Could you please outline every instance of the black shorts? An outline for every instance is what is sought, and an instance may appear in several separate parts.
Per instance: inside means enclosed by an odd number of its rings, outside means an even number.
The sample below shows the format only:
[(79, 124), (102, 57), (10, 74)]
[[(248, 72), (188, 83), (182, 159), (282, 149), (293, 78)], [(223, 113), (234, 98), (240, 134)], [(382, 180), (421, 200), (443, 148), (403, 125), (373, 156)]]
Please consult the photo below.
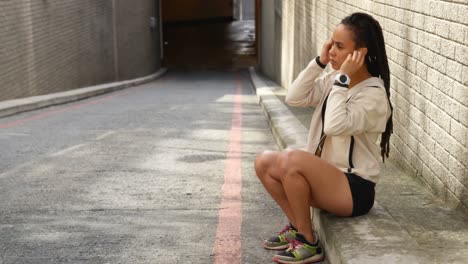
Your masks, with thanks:
[(369, 212), (369, 210), (373, 207), (375, 196), (375, 183), (371, 181), (365, 179), (353, 173), (344, 173), (347, 177), (350, 187), (352, 195), (353, 203), (353, 209), (352, 216), (360, 216), (365, 214)]

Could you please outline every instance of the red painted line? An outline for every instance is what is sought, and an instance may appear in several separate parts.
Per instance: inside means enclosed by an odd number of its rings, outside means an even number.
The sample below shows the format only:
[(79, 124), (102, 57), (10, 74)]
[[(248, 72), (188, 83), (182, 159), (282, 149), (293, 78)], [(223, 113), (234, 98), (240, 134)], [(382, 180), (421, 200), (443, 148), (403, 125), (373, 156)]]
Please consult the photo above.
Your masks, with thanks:
[(241, 263), (241, 236), (242, 214), (242, 173), (241, 160), (242, 140), (242, 85), (239, 75), (237, 81), (237, 87), (236, 94), (234, 98), (234, 111), (232, 117), (232, 121), (227, 157), (225, 165), (224, 182), (221, 191), (222, 197), (219, 212), (219, 219), (213, 251), (214, 257), (214, 264), (224, 264)]
[(130, 92), (130, 90), (135, 88), (139, 88), (140, 87), (135, 87), (133, 88), (127, 88), (125, 91), (121, 92), (117, 92), (110, 95), (105, 96), (98, 99), (79, 104), (76, 104), (68, 107), (64, 107), (56, 110), (52, 110), (35, 115), (25, 118), (14, 121), (8, 123), (0, 124), (0, 129), (11, 128), (32, 121), (38, 120), (57, 114), (64, 112), (70, 111), (76, 109), (82, 108), (82, 107), (91, 105), (99, 103), (105, 100), (111, 99), (111, 98), (123, 95), (129, 92)]

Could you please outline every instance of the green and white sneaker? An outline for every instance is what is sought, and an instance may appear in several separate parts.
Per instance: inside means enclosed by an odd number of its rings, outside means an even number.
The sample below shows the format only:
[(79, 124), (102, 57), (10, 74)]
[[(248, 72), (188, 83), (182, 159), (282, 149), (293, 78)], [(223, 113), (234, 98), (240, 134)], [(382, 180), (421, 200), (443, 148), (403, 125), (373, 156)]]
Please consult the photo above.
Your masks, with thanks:
[(313, 244), (309, 243), (302, 234), (296, 232), (296, 239), (291, 241), (290, 242), (290, 246), (287, 250), (280, 252), (273, 257), (273, 261), (278, 263), (287, 264), (297, 264), (314, 263), (322, 261), (324, 258), (324, 253), (322, 249), (319, 244), (319, 241)]
[(282, 250), (286, 249), (290, 246), (288, 241), (296, 239), (296, 235), (297, 231), (291, 224), (288, 224), (279, 232), (277, 236), (274, 236), (266, 240), (264, 240), (263, 245), (264, 248), (274, 250)]

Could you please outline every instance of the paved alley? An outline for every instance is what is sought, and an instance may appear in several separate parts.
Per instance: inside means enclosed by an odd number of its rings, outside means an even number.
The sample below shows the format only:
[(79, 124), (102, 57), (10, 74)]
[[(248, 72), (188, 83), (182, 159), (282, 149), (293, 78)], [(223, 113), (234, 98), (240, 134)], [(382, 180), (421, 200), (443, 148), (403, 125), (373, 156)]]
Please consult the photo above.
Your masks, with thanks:
[[(233, 247), (229, 257), (241, 263), (271, 263), (272, 253), (262, 249), (260, 240), (283, 226), (284, 219), (256, 178), (253, 167), (255, 156), (260, 150), (276, 148), (266, 120), (259, 106), (246, 71), (171, 71), (153, 82), (76, 102), (0, 118), (0, 200), (0, 263), (212, 263), (218, 256), (227, 259), (219, 245)], [(221, 206), (236, 207), (232, 223), (222, 216), (231, 213)], [(223, 183), (232, 181), (233, 185), (223, 188)]]

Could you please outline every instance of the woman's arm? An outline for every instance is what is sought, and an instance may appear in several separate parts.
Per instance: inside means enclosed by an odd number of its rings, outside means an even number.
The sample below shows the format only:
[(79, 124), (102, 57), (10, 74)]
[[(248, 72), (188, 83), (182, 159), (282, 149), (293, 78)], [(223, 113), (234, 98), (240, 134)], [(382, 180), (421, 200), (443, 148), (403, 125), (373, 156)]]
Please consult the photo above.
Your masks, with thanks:
[(329, 61), (329, 52), (332, 45), (332, 41), (330, 38), (324, 45), (320, 56), (311, 61), (308, 65), (298, 76), (289, 88), (286, 98), (287, 103), (292, 106), (317, 106), (322, 96), (323, 84), (327, 77), (319, 78), (318, 77), (323, 71)]
[(317, 78), (323, 71), (322, 66), (317, 63), (318, 57), (316, 59), (312, 60), (309, 64), (298, 76), (289, 88), (287, 93), (286, 100), (287, 103), (292, 106), (304, 107), (307, 106), (317, 106), (321, 98), (322, 92), (322, 83), (324, 82), (323, 78)]
[(352, 96), (347, 103), (348, 89), (346, 88), (334, 85), (329, 95), (325, 117), (324, 133), (327, 135), (355, 135), (367, 132), (383, 132), (385, 129), (390, 110), (386, 93), (384, 87), (366, 87), (358, 93)]

